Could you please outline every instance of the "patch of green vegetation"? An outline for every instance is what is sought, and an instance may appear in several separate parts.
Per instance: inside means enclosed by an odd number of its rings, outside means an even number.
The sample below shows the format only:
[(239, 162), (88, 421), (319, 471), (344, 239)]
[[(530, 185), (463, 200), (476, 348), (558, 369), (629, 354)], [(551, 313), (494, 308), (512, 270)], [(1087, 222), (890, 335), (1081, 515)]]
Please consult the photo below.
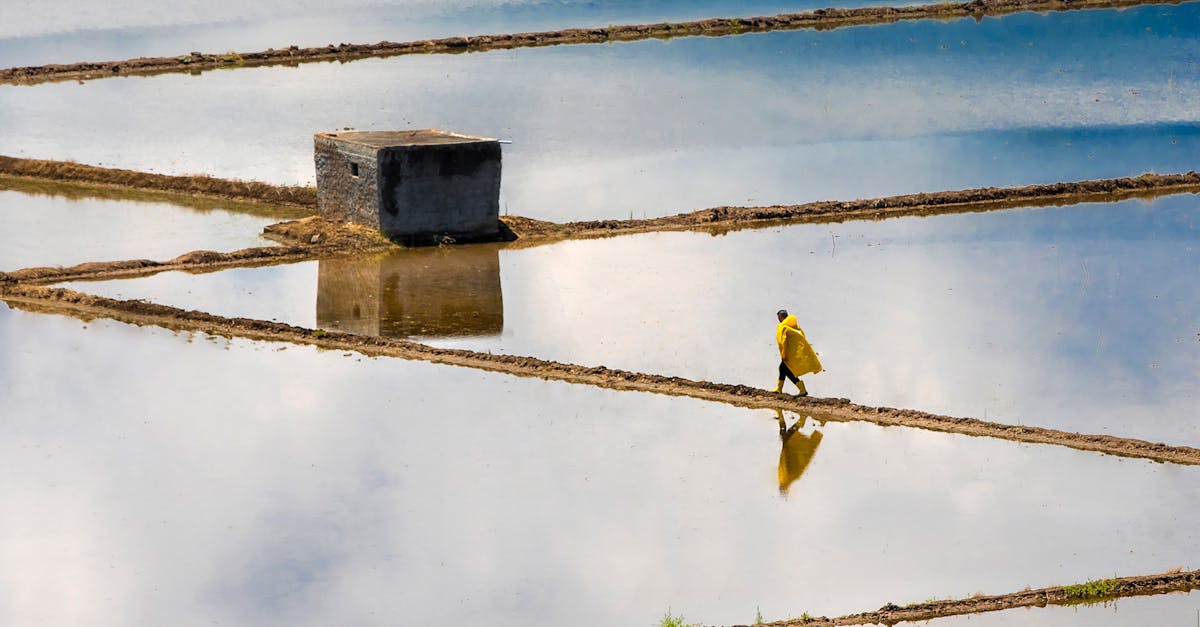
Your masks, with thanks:
[(319, 329), (314, 331), (314, 336), (317, 338), (322, 338), (327, 336), (328, 335), (327, 331)]
[(176, 58), (177, 62), (184, 64), (188, 64), (192, 63), (193, 59), (190, 55), (183, 55)]
[(1113, 596), (1119, 586), (1119, 582), (1114, 578), (1089, 581), (1083, 584), (1064, 586), (1063, 590), (1069, 601), (1076, 602), (1086, 602), (1092, 600), (1108, 598)]
[(743, 30), (743, 25), (739, 18), (732, 18), (729, 23), (731, 28), (734, 33), (741, 33)]
[(686, 623), (684, 618), (682, 615), (674, 616), (669, 608), (668, 609), (660, 620), (656, 627), (702, 627), (697, 623)]
[(763, 618), (760, 607), (756, 607), (756, 614), (755, 618), (754, 625), (763, 625)]
[(235, 51), (229, 51), (221, 57), (222, 61), (233, 64), (240, 65), (244, 63), (244, 59), (240, 54)]

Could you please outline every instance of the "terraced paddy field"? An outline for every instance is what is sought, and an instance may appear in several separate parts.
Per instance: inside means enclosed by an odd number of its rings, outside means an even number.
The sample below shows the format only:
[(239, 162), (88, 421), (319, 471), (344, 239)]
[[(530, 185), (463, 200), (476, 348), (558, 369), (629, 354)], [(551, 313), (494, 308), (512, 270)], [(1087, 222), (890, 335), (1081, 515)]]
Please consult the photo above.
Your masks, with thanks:
[[(1022, 589), (1195, 562), (1196, 469), (1060, 449), (862, 424), (822, 424), (785, 412), (746, 410), (688, 399), (602, 390), (392, 359), (364, 359), (335, 352), (28, 313), (0, 308), (4, 354), (5, 476), (0, 488), (14, 515), (4, 517), (4, 562), (29, 565), (4, 574), (13, 622), (118, 624), (133, 613), (152, 621), (331, 624), (391, 624), (398, 614), (419, 621), (608, 624), (652, 620), (669, 605), (718, 624), (749, 621), (758, 606), (765, 615), (841, 614), (876, 605)], [(47, 603), (48, 589), (60, 586), (81, 591), (67, 601)]]
[(0, 85), (0, 136), (7, 137), (5, 154), (177, 174), (199, 173), (284, 184), (313, 183), (312, 134), (318, 129), (444, 128), (513, 140), (504, 150), (503, 212), (554, 221), (658, 216), (722, 205), (761, 205), (1137, 175), (1146, 172), (1187, 172), (1200, 152), (1198, 37), (1199, 3), (938, 22), (927, 20), (881, 26), (502, 51), (461, 55), (421, 55), (336, 63), (34, 85)]
[[(224, 624), (233, 625), (583, 625), (758, 624), (1107, 625), (1188, 624), (1200, 614), (1196, 519), (1200, 511), (1200, 339), (1196, 167), (1199, 3), (1183, 3), (817, 29), (396, 57), (0, 87), (0, 154), (56, 160), (50, 165), (4, 159), (0, 193), (0, 491), (0, 624), (28, 625)], [(255, 188), (279, 207), (227, 192), (247, 185), (203, 177), (171, 180), (99, 169), (68, 183), (78, 163), (178, 175), (208, 175), (295, 186), (312, 183), (311, 133), (342, 128), (442, 127), (505, 138), (504, 214), (511, 242), (404, 249), (352, 228), (300, 218), (312, 212), (312, 190)], [(201, 24), (185, 13), (52, 26), (28, 18), (0, 36), (0, 60), (12, 65), (162, 53), (168, 44), (266, 48), (285, 30), (300, 44), (323, 36), (411, 38), (538, 28), (596, 27), (597, 20), (688, 20), (735, 14), (730, 3), (523, 3), (360, 6), (348, 1), (283, 14), (269, 2), (235, 19)], [(797, 313), (827, 371), (806, 377), (811, 398), (775, 394), (774, 310)], [(803, 11), (812, 4), (757, 2), (745, 11)], [(1062, 182), (1079, 184), (1011, 190), (941, 191)]]
[(130, 198), (128, 194), (96, 195), (96, 190), (58, 185), (48, 190), (45, 183), (33, 187), (25, 182), (0, 178), (0, 268), (7, 270), (36, 266), (72, 265), (85, 262), (143, 257), (170, 258), (184, 251), (198, 249), (233, 249), (272, 244), (259, 235), (263, 227), (280, 219), (281, 213), (272, 213), (272, 208), (260, 206), (261, 216), (228, 209), (234, 203), (208, 202), (181, 203), (178, 197), (152, 197)]
[(687, 233), (650, 234), (522, 248), (495, 246), (416, 250), (202, 274), (164, 273), (141, 279), (67, 284), (72, 289), (120, 299), (140, 299), (227, 316), (275, 320), (298, 326), (420, 340), (439, 347), (533, 356), (563, 362), (766, 387), (775, 380), (773, 311), (782, 305), (799, 314), (828, 371), (808, 379), (813, 394), (948, 414), (1200, 446), (1200, 431), (1191, 416), (1200, 394), (1200, 321), (1191, 270), (1200, 262), (1200, 202), (1185, 193), (1153, 200), (917, 218), (790, 226), (713, 235)]

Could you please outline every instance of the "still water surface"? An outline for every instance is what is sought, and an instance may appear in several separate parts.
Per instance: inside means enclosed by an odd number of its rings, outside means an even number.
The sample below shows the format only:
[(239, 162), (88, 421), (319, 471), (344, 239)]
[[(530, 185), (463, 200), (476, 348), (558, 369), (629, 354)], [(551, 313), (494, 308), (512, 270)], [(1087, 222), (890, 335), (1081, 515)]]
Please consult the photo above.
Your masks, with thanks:
[(494, 246), (412, 250), (356, 262), (328, 261), (199, 275), (169, 273), (138, 280), (72, 284), (75, 289), (122, 298), (142, 298), (186, 308), (371, 334), (413, 336), (433, 344), (770, 388), (776, 378), (775, 311), (783, 306), (797, 315), (828, 372), (806, 378), (813, 395), (988, 419), (1200, 446), (1195, 408), (1200, 397), (1200, 297), (1193, 270), (1200, 265), (1200, 199), (1186, 193), (1154, 200), (822, 225), (799, 225), (716, 236), (690, 233), (651, 234), (508, 250)]
[(220, 209), (200, 210), (167, 203), (25, 193), (0, 187), (0, 271), (10, 271), (33, 266), (68, 266), (83, 262), (148, 258), (162, 261), (196, 249), (229, 250), (273, 244), (258, 235), (265, 226), (279, 220), (252, 216)]
[(910, 0), (656, 0), (652, 3), (639, 0), (259, 0), (252, 2), (217, 0), (200, 5), (182, 0), (116, 0), (95, 5), (81, 4), (68, 0), (39, 0), (37, 11), (10, 11), (0, 23), (0, 67), (83, 61), (117, 60), (140, 56), (171, 56), (196, 51), (219, 53), (229, 50), (252, 51), (296, 45), (304, 47), (341, 43), (369, 43), (382, 40), (401, 41), (456, 36), (675, 21), (797, 12), (816, 8), (916, 4)]
[(721, 205), (754, 205), (854, 198), (991, 185), (1016, 185), (1196, 169), (1200, 145), (1200, 42), (1200, 2), (1122, 10), (1016, 15), (998, 19), (911, 22), (885, 26), (534, 49), (472, 54), (415, 56), (310, 65), (25, 86), (0, 86), (0, 132), (2, 153), (172, 173), (202, 173), (291, 184), (313, 182), (312, 134), (320, 130), (436, 127), (507, 139), (501, 209), (508, 213), (555, 220), (655, 216)]
[(748, 623), (758, 607), (765, 617), (838, 614), (940, 597), (1003, 592), (1122, 574), (1158, 572), (1197, 562), (1198, 470), (1060, 449), (862, 424), (817, 424), (784, 414), (784, 443), (775, 412), (746, 410), (680, 398), (610, 391), (399, 360), (373, 360), (299, 347), (171, 334), (165, 330), (25, 313), (0, 305), (0, 497), (6, 505), (0, 537), (0, 623), (16, 625), (329, 625), (333, 624), (646, 625), (668, 609), (707, 624)]

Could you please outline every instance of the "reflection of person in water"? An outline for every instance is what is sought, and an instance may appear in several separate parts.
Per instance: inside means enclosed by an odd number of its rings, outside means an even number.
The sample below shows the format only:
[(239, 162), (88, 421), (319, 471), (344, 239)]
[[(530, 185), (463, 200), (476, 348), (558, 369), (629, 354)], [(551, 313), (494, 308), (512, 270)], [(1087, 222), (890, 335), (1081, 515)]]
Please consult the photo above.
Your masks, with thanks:
[(803, 397), (808, 395), (805, 384), (797, 377), (812, 373), (820, 373), (823, 368), (814, 350), (807, 340), (794, 315), (790, 315), (782, 309), (777, 312), (778, 323), (776, 337), (781, 359), (779, 366), (777, 385), (773, 391), (777, 393), (782, 392), (785, 378), (791, 381), (798, 387), (797, 396)]
[(802, 475), (812, 459), (823, 437), (822, 433), (814, 429), (812, 433), (807, 435), (801, 432), (808, 419), (799, 417), (791, 427), (787, 426), (782, 410), (776, 409), (779, 428), (779, 434), (782, 445), (779, 461), (778, 471), (779, 491), (781, 495), (786, 497), (789, 487)]

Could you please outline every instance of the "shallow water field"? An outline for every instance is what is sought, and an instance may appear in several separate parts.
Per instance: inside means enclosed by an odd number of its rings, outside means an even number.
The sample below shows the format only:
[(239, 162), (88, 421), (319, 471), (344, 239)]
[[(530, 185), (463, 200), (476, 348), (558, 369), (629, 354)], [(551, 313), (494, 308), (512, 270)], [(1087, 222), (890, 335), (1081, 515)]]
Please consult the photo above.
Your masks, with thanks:
[(922, 624), (931, 627), (999, 627), (1036, 625), (1043, 627), (1121, 627), (1132, 625), (1187, 625), (1194, 620), (1200, 607), (1200, 594), (1192, 592), (1142, 597), (1123, 598), (1105, 603), (1073, 606), (1050, 606), (1043, 608), (1026, 608), (964, 616), (901, 624), (906, 625)]
[(776, 379), (775, 310), (784, 307), (797, 314), (827, 371), (806, 379), (813, 395), (846, 397), (856, 402), (1197, 446), (1200, 434), (1193, 417), (1200, 390), (1200, 296), (1191, 273), (1200, 261), (1200, 199), (1186, 195), (1051, 208), (793, 226), (712, 235), (691, 233), (649, 234), (515, 249), (487, 246), (409, 251), (357, 260), (334, 260), (196, 275), (171, 272), (136, 280), (72, 283), (68, 287), (105, 296), (144, 299), (185, 308), (365, 334), (415, 338), (439, 346), (534, 356), (550, 360), (770, 388)]
[[(339, 239), (306, 237), (319, 261), (62, 284), (76, 291), (191, 310), (173, 319), (145, 303), (110, 304), (1, 279), (0, 350), (0, 626), (540, 625), (669, 627), (667, 613), (707, 626), (826, 616), (1160, 573), (1185, 587), (1200, 567), (1200, 470), (1193, 447), (1200, 448), (1200, 195), (1159, 187), (1127, 200), (756, 228), (419, 248), (337, 257)], [(314, 132), (434, 128), (498, 138), (505, 142), (500, 213), (556, 221), (655, 217), (727, 205), (756, 206), (1097, 179), (1200, 170), (1200, 0), (1169, 4), (605, 44), (569, 45), (0, 86), (0, 154), (144, 171), (312, 185)], [(270, 0), (197, 4), (171, 0), (44, 1), (0, 16), (0, 67), (486, 34), (797, 12), (828, 6), (902, 5), (912, 0)], [(266, 247), (264, 226), (309, 212), (14, 176), (0, 176), (0, 271)], [(1023, 608), (922, 621), (932, 627), (1200, 625), (1196, 591), (1081, 605)], [(807, 405), (764, 393), (491, 357), (489, 353), (769, 389), (777, 381), (776, 309), (795, 313), (826, 369), (804, 377), (812, 396), (857, 402), (853, 411), (819, 399)], [(468, 368), (319, 348), (344, 342), (334, 331), (475, 351), (477, 355), (419, 353)], [(297, 333), (250, 321), (208, 327), (199, 312), (283, 322), (325, 332)], [(147, 323), (296, 340), (290, 344), (167, 330)], [(1031, 427), (1024, 429), (914, 416), (875, 405)], [(405, 344), (352, 338), (362, 350), (413, 356)], [(823, 423), (802, 412), (741, 407), (779, 403), (847, 418)], [(1166, 443), (1159, 447), (1074, 434), (1101, 434)], [(876, 424), (893, 420), (957, 433)]]
[(139, 258), (168, 259), (196, 249), (234, 250), (247, 247), (272, 245), (258, 235), (263, 227), (279, 220), (268, 217), (258, 217), (216, 208), (201, 210), (170, 203), (99, 198), (83, 196), (35, 194), (5, 189), (0, 181), (0, 272), (36, 266), (66, 266), (86, 262)]
[(594, 28), (617, 24), (674, 22), (719, 17), (770, 15), (831, 7), (917, 4), (880, 0), (660, 0), (650, 3), (637, 0), (323, 0), (260, 0), (254, 3), (220, 0), (200, 6), (177, 0), (121, 0), (122, 12), (103, 6), (82, 6), (63, 0), (41, 0), (39, 11), (13, 12), (0, 27), (0, 67), (185, 54), (193, 50), (217, 53), (232, 50), (243, 52), (296, 45), (304, 47), (351, 42), (401, 41), (572, 28)]
[(360, 359), (304, 347), (222, 339), (0, 308), (0, 459), (0, 494), (9, 510), (0, 520), (0, 623), (126, 625), (131, 615), (152, 624), (296, 625), (428, 623), (651, 625), (667, 608), (707, 624), (751, 623), (757, 607), (765, 616), (835, 615), (879, 606), (1082, 581), (1122, 573), (1156, 573), (1197, 560), (1198, 469), (1122, 459), (1056, 448), (861, 424), (817, 424), (784, 412), (784, 440), (775, 411), (738, 409), (689, 399), (619, 392), (391, 359)]
[(549, 220), (650, 217), (722, 205), (754, 205), (854, 198), (983, 186), (1015, 185), (1193, 170), (1199, 153), (1200, 45), (1200, 2), (1175, 5), (941, 21), (927, 20), (881, 26), (545, 48), (456, 55), (424, 55), (335, 63), (24, 86), (0, 86), (0, 130), (11, 154), (170, 173), (206, 172), (218, 176), (293, 184), (313, 181), (312, 133), (351, 127), (363, 130), (434, 127), (506, 139), (501, 211)]

